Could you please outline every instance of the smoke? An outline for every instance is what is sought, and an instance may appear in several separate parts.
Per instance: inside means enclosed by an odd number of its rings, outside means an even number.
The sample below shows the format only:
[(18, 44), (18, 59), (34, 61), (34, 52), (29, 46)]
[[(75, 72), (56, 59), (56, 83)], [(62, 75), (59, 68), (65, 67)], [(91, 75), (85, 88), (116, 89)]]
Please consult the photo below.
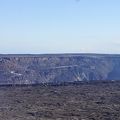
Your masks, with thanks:
[(76, 2), (80, 2), (80, 0), (75, 0)]

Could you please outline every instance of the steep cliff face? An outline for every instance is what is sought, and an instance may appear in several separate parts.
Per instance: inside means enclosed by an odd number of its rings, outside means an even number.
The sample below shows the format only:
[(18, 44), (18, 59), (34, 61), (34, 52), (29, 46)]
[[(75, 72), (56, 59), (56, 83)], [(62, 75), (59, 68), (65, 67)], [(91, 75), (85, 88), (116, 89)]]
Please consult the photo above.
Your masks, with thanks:
[(0, 58), (0, 84), (28, 84), (47, 83), (54, 83), (69, 82), (80, 81), (99, 80), (120, 80), (120, 55), (99, 55), (93, 54), (89, 55), (85, 54), (74, 54), (76, 55), (70, 54), (72, 55), (1, 55)]

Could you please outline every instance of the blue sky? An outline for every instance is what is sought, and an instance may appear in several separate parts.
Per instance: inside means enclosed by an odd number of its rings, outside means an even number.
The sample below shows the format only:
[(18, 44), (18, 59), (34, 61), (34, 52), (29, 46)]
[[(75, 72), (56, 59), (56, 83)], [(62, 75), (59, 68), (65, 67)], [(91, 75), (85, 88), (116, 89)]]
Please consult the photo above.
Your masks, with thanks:
[(47, 53), (86, 53), (84, 52), (91, 53), (120, 53), (120, 0), (79, 0), (81, 1), (73, 0), (0, 0), (0, 53), (38, 53), (42, 54)]

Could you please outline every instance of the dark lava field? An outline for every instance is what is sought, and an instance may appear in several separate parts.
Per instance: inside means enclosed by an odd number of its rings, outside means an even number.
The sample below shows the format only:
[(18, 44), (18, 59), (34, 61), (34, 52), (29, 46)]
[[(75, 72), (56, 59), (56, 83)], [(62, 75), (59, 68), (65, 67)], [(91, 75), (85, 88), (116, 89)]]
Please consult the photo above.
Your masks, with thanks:
[(108, 82), (109, 81), (105, 82), (86, 83), (76, 84), (72, 84), (55, 86), (39, 86), (41, 85), (33, 86), (1, 86), (0, 89), (0, 120), (120, 120), (120, 82), (118, 81), (114, 81)]

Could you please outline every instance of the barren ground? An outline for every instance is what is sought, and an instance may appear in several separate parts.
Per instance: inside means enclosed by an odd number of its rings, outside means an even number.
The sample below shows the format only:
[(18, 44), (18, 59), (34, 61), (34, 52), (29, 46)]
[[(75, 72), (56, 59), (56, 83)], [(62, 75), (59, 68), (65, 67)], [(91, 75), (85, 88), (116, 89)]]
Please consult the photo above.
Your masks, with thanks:
[(115, 82), (111, 83), (112, 82), (108, 83), (82, 84), (77, 85), (59, 86), (34, 86), (12, 87), (6, 87), (4, 86), (0, 87), (0, 120), (120, 120), (120, 82)]

